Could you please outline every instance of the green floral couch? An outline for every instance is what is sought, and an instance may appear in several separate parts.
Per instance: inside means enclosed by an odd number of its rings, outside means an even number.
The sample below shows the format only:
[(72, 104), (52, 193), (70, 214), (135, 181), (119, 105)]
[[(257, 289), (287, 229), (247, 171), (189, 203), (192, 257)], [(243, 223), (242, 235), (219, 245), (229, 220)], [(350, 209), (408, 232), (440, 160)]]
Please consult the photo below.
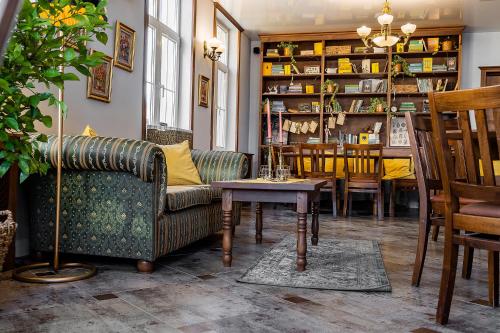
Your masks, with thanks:
[[(138, 259), (138, 269), (147, 271), (152, 269), (155, 259), (221, 230), (222, 224), (221, 193), (209, 185), (212, 181), (242, 178), (247, 173), (248, 163), (244, 154), (229, 152), (193, 150), (191, 155), (205, 185), (191, 186), (167, 186), (166, 179), (168, 171), (162, 150), (155, 143), (135, 140), (99, 137), (67, 136), (63, 142), (63, 157), (61, 235), (61, 252), (68, 253)], [(28, 185), (30, 216), (30, 243), (33, 251), (53, 251), (55, 211), (55, 172), (53, 168), (47, 175), (30, 178)], [(57, 137), (49, 137), (48, 143), (41, 145), (42, 158), (55, 166)], [(234, 224), (239, 223), (240, 206), (234, 208)]]

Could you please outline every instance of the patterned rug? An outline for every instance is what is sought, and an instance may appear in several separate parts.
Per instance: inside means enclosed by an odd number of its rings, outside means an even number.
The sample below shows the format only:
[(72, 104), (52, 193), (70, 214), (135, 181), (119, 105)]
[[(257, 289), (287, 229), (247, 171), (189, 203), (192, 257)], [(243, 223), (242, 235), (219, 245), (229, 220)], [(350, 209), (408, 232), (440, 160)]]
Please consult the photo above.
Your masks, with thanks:
[(378, 243), (372, 240), (340, 240), (320, 239), (317, 246), (312, 246), (308, 239), (306, 272), (296, 272), (296, 237), (288, 236), (264, 255), (238, 279), (239, 282), (268, 285), (300, 288), (323, 289), (349, 291), (378, 291), (387, 292), (391, 291), (391, 286), (386, 273)]

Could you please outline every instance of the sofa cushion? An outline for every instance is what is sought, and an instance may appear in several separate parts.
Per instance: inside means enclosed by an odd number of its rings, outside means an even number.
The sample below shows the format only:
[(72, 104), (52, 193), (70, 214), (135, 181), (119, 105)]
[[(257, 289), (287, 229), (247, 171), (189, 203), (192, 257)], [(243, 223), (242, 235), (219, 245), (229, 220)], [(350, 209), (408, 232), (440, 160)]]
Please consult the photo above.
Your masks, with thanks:
[(176, 186), (167, 186), (167, 209), (170, 211), (176, 211), (199, 205), (203, 205), (210, 204), (214, 200), (218, 199), (218, 195), (216, 191), (212, 187), (208, 185), (180, 185)]
[(167, 181), (168, 185), (201, 185), (202, 183), (197, 169), (194, 164), (192, 159), (188, 141), (183, 142), (178, 144), (161, 146), (166, 158), (167, 170)]

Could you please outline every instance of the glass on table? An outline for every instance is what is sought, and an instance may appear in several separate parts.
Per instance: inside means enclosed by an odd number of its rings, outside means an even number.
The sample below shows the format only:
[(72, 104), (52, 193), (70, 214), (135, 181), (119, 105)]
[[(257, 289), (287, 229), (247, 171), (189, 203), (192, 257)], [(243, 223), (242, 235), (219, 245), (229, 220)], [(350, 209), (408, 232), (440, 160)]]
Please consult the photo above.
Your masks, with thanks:
[(266, 179), (264, 180), (268, 180), (272, 179), (272, 172), (267, 165), (264, 165), (260, 166), (259, 174), (259, 178)]

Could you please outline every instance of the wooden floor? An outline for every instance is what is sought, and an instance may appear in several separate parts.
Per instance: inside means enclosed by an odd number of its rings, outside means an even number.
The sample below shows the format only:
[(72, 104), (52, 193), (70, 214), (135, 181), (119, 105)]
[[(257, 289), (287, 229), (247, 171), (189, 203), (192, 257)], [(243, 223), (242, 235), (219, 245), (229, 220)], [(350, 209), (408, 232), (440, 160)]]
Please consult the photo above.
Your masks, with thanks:
[(417, 237), (416, 218), (396, 218), (378, 222), (370, 217), (359, 217), (334, 221), (329, 214), (320, 214), (320, 243), (322, 238), (376, 239), (380, 242), (385, 264), (393, 289), (392, 293), (340, 292), (240, 284), (235, 280), (268, 249), (287, 235), (295, 232), (295, 213), (281, 206), (264, 208), (264, 243), (256, 246), (254, 239), (253, 212), (247, 209), (243, 212), (242, 225), (237, 228), (234, 249), (233, 268), (222, 268), (220, 235), (213, 236), (160, 260), (154, 274), (148, 275), (136, 273), (132, 262), (92, 258), (99, 268), (99, 274), (90, 280), (60, 285), (28, 285), (12, 281), (5, 274), (0, 282), (0, 332), (326, 332), (500, 332), (500, 309), (493, 309), (484, 305), (487, 299), (486, 252), (477, 251), (471, 280), (467, 281), (458, 276), (449, 325), (444, 328), (434, 323), (434, 319), (441, 268), (442, 234), (437, 243), (431, 242), (420, 288), (411, 287), (410, 283)]

